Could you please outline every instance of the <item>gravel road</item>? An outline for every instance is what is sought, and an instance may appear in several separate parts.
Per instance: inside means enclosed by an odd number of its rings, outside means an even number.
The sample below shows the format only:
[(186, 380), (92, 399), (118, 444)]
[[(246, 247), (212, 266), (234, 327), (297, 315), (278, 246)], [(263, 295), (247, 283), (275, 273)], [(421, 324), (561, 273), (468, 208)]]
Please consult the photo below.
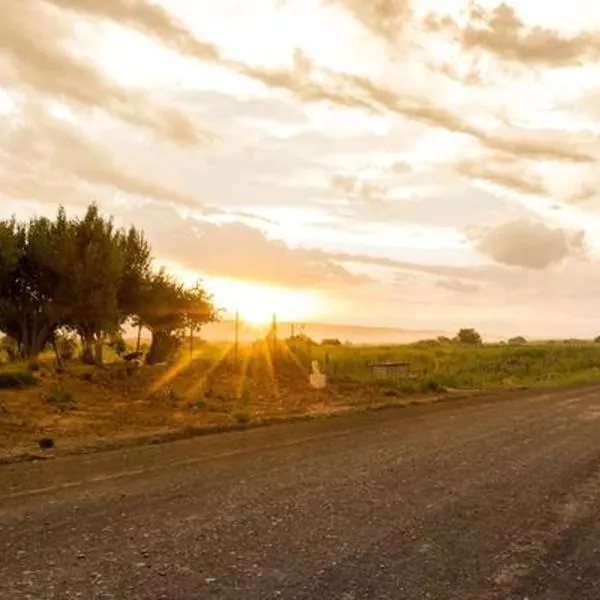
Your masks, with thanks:
[(82, 599), (86, 600), (303, 599), (334, 600), (391, 599), (489, 600), (493, 599), (594, 600), (600, 599), (600, 386), (569, 390), (530, 392), (453, 402), (211, 436), (172, 443), (0, 467), (0, 599), (6, 600)]

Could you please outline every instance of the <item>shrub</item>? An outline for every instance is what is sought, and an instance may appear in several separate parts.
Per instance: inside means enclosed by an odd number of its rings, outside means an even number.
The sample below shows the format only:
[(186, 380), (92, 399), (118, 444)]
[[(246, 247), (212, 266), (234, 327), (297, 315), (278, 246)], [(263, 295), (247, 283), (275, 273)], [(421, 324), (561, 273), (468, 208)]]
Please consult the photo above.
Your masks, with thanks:
[(30, 372), (34, 373), (40, 371), (41, 365), (40, 361), (36, 358), (33, 359), (32, 359), (27, 363), (27, 367)]
[(242, 424), (248, 424), (251, 420), (251, 414), (249, 408), (244, 407), (240, 407), (232, 413), (232, 417), (237, 423)]
[(436, 380), (431, 378), (426, 378), (428, 379), (423, 380), (421, 384), (421, 388), (423, 392), (430, 393), (441, 392), (445, 391), (444, 386), (440, 384), (440, 382)]
[(44, 400), (55, 408), (58, 412), (67, 412), (75, 409), (75, 405), (73, 395), (71, 392), (62, 386), (55, 385), (46, 392), (43, 396)]
[(10, 362), (14, 362), (18, 360), (20, 356), (19, 348), (17, 342), (12, 338), (8, 336), (4, 336), (0, 341), (0, 352), (5, 355), (6, 359)]
[(324, 346), (341, 346), (342, 344), (340, 340), (336, 338), (326, 338), (322, 340), (321, 344)]
[(31, 371), (16, 371), (12, 372), (0, 373), (0, 389), (22, 389), (24, 388), (38, 385), (38, 381)]

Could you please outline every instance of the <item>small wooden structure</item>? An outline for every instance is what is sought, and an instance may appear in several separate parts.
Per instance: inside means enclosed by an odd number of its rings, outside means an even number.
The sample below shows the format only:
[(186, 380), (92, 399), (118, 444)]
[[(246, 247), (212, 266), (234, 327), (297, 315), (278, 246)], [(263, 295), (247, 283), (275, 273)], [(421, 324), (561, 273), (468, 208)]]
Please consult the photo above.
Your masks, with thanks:
[(409, 374), (409, 368), (410, 366), (409, 362), (401, 361), (403, 362), (391, 362), (371, 363), (371, 376), (375, 378), (384, 379), (392, 379), (396, 380), (405, 377)]

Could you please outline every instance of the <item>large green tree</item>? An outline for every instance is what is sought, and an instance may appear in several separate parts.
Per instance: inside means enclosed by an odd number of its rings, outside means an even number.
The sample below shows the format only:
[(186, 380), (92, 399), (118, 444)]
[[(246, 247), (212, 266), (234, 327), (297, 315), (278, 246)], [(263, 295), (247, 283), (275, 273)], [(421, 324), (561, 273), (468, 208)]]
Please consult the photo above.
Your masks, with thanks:
[(84, 363), (102, 362), (102, 348), (104, 337), (118, 330), (120, 318), (119, 305), (119, 292), (124, 269), (124, 260), (120, 240), (120, 234), (114, 227), (112, 220), (101, 215), (96, 205), (91, 205), (83, 218), (72, 223), (73, 247), (76, 258), (69, 273), (68, 282), (70, 293), (70, 304), (69, 324), (82, 338)]
[(181, 337), (187, 328), (197, 331), (205, 323), (215, 320), (216, 314), (211, 299), (199, 283), (189, 290), (162, 269), (149, 277), (143, 290), (144, 299), (140, 307), (139, 316), (140, 322), (152, 332), (152, 342), (145, 360), (150, 364), (155, 364), (169, 359), (179, 347), (181, 343)]
[(44, 217), (37, 217), (22, 225), (13, 221), (3, 221), (0, 228), (2, 232), (2, 284), (0, 288), (0, 330), (17, 341), (21, 358), (34, 359), (54, 337), (56, 330), (64, 324), (69, 314), (69, 287), (67, 279), (74, 257), (70, 226), (64, 210), (60, 209), (54, 222)]
[(142, 232), (131, 226), (126, 232), (119, 232), (118, 243), (123, 262), (123, 270), (118, 292), (118, 305), (122, 323), (129, 318), (137, 316), (145, 299), (145, 287), (151, 275), (152, 254), (151, 249)]

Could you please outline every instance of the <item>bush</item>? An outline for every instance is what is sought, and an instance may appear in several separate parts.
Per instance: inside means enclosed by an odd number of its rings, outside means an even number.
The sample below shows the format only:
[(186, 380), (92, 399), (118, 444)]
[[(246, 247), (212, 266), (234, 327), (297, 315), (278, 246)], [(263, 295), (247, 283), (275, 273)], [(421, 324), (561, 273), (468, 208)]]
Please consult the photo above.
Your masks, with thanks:
[(242, 424), (248, 424), (251, 420), (251, 414), (249, 409), (241, 407), (237, 409), (232, 413), (232, 417), (237, 423)]
[(57, 410), (60, 412), (67, 412), (75, 409), (75, 406), (73, 394), (63, 386), (55, 385), (43, 395), (43, 399)]
[(38, 385), (38, 381), (31, 371), (16, 371), (12, 372), (0, 373), (0, 389), (22, 389), (24, 388)]
[(14, 362), (18, 360), (20, 356), (19, 349), (17, 342), (12, 338), (8, 336), (4, 336), (0, 341), (0, 352), (5, 355), (7, 362)]
[(445, 390), (444, 386), (440, 384), (437, 380), (430, 378), (426, 378), (428, 379), (423, 380), (421, 384), (421, 388), (423, 392), (429, 393), (444, 392)]
[(127, 346), (125, 341), (123, 337), (119, 335), (112, 338), (109, 343), (109, 347), (120, 357), (127, 353)]
[(471, 328), (462, 328), (458, 333), (456, 337), (456, 341), (462, 344), (477, 345), (481, 344), (482, 340), (481, 336), (475, 329)]
[(341, 346), (342, 344), (340, 340), (336, 338), (326, 338), (322, 340), (321, 344), (324, 346)]
[(27, 364), (27, 367), (29, 371), (33, 373), (38, 372), (40, 371), (41, 365), (40, 361), (36, 358), (33, 358), (35, 359), (31, 359)]

